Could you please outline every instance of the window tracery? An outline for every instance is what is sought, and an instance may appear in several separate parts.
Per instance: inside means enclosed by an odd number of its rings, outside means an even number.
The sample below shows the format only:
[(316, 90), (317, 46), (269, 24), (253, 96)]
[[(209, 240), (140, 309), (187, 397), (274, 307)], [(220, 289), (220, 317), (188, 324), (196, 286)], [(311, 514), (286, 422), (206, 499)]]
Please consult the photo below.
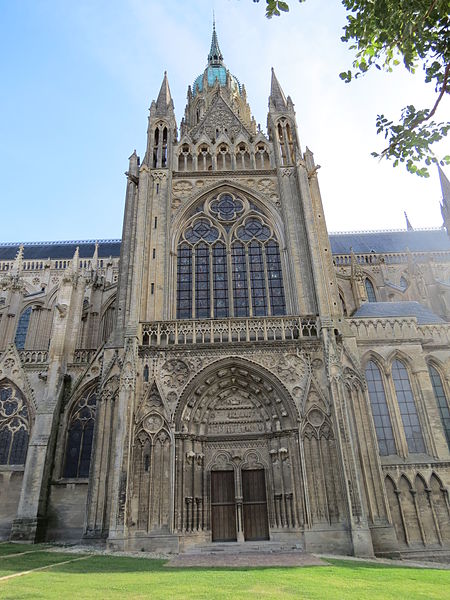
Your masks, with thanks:
[(5, 380), (0, 383), (0, 465), (24, 465), (28, 448), (29, 434), (29, 416), (27, 404), (18, 388), (8, 381)]
[(200, 211), (194, 211), (180, 237), (177, 252), (177, 318), (183, 319), (198, 318), (222, 318), (232, 316), (240, 317), (272, 315), (284, 315), (286, 310), (281, 260), (278, 241), (275, 232), (257, 208), (246, 199), (224, 193), (206, 201)]
[(80, 398), (72, 409), (68, 426), (64, 468), (63, 477), (77, 478), (88, 477), (90, 465), (96, 412), (97, 397), (95, 391), (91, 389)]

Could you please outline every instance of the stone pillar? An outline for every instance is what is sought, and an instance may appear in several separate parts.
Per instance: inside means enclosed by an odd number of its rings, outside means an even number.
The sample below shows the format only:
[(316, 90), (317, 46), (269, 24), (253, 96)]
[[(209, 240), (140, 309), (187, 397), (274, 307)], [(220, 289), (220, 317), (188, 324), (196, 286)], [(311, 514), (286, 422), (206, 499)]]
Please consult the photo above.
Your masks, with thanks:
[(73, 329), (79, 317), (79, 312), (82, 301), (83, 288), (78, 273), (78, 248), (71, 265), (65, 273), (58, 297), (54, 319), (52, 337), (49, 352), (49, 366), (44, 394), (38, 405), (34, 424), (28, 450), (17, 516), (12, 525), (11, 539), (34, 542), (41, 540), (45, 534), (46, 512), (50, 475), (53, 463), (53, 456), (60, 412), (60, 406), (65, 384), (64, 376), (68, 353), (71, 358), (74, 350)]

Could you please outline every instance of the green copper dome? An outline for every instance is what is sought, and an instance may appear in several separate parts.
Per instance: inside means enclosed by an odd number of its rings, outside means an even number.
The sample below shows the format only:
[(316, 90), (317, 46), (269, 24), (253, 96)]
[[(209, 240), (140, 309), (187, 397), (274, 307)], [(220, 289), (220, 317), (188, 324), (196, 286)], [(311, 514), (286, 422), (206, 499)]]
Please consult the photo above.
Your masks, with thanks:
[[(213, 27), (212, 39), (210, 51), (208, 55), (208, 65), (203, 74), (200, 74), (195, 80), (193, 84), (193, 94), (194, 96), (199, 92), (203, 91), (203, 79), (205, 72), (206, 74), (208, 87), (212, 87), (217, 79), (221, 87), (226, 85), (227, 70), (223, 62), (223, 56), (220, 50), (214, 22)], [(234, 75), (230, 74), (232, 88), (241, 93), (241, 86), (239, 81)]]

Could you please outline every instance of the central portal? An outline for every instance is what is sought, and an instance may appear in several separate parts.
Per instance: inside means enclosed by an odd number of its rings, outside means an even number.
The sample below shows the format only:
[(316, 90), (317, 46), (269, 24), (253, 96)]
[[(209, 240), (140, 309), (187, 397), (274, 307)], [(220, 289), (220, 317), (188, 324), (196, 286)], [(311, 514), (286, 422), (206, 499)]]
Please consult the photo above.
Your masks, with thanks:
[(234, 471), (211, 471), (211, 507), (212, 541), (217, 542), (229, 542), (237, 540), (237, 525), (239, 521), (243, 522), (243, 533), (245, 541), (260, 541), (269, 539), (268, 517), (264, 469), (242, 470), (240, 474), (242, 479), (242, 517), (237, 513), (238, 506), (236, 502), (235, 475)]

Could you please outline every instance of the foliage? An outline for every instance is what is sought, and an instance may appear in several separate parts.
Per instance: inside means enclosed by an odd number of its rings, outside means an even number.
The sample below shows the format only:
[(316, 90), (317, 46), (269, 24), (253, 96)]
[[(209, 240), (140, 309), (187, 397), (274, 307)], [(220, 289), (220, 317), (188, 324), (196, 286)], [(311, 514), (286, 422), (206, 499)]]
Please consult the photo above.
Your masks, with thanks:
[[(0, 581), (0, 597), (5, 600), (80, 598), (87, 600), (117, 599), (142, 600), (146, 598), (166, 600), (202, 600), (250, 600), (254, 598), (263, 598), (267, 600), (283, 600), (304, 598), (323, 600), (372, 598), (370, 600), (395, 600), (399, 598), (437, 600), (445, 597), (450, 584), (450, 571), (388, 566), (382, 564), (329, 559), (324, 566), (277, 568), (171, 568), (163, 565), (165, 561), (115, 556), (92, 555), (87, 559), (54, 566), (5, 581)], [(73, 559), (81, 556), (72, 554)]]
[[(434, 85), (436, 96), (434, 105), (430, 108), (417, 109), (413, 104), (402, 109), (400, 119), (396, 122), (381, 114), (376, 118), (377, 133), (384, 135), (388, 145), (380, 152), (372, 152), (373, 157), (392, 160), (394, 166), (404, 162), (408, 171), (424, 177), (429, 177), (427, 166), (438, 160), (430, 146), (445, 137), (450, 129), (450, 122), (435, 122), (433, 118), (439, 105), (446, 94), (450, 94), (450, 0), (341, 0), (347, 11), (347, 21), (343, 29), (342, 41), (348, 43), (355, 54), (352, 68), (340, 74), (341, 79), (346, 82), (363, 75), (373, 68), (389, 72), (402, 63), (409, 72), (414, 73), (421, 65), (425, 74), (425, 82)], [(289, 5), (284, 1), (266, 0), (266, 17), (271, 18), (289, 10)], [(450, 164), (450, 156), (445, 156), (438, 162)]]

